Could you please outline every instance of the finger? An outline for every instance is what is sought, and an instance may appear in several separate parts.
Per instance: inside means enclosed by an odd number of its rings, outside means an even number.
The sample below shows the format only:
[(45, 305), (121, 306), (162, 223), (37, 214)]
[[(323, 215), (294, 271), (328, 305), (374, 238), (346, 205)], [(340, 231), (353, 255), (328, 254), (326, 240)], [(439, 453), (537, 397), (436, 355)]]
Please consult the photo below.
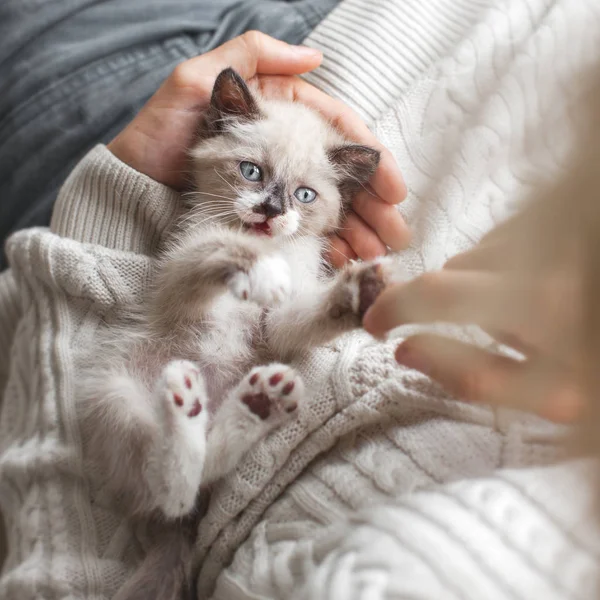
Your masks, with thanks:
[(350, 212), (337, 232), (338, 236), (347, 242), (358, 257), (364, 260), (370, 260), (386, 254), (387, 248), (374, 231), (358, 216), (352, 212)]
[(480, 242), (472, 249), (454, 256), (447, 261), (444, 266), (445, 269), (457, 269), (507, 271), (523, 268), (523, 257), (522, 253), (517, 253), (516, 248), (503, 240), (496, 238), (492, 240), (484, 240)]
[(343, 134), (354, 142), (367, 145), (380, 151), (381, 155), (380, 163), (370, 182), (375, 195), (385, 202), (395, 204), (405, 199), (407, 192), (406, 187), (395, 160), (391, 152), (380, 143), (356, 112), (342, 102), (333, 98), (301, 79), (295, 78), (261, 77), (257, 83), (264, 93), (275, 95), (291, 100), (296, 100), (317, 110)]
[(248, 79), (259, 73), (266, 74), (279, 74), (286, 75), (301, 74), (314, 69), (320, 65), (323, 56), (321, 51), (303, 46), (294, 46), (266, 35), (257, 31), (249, 31), (210, 52), (187, 61), (191, 68), (209, 69), (213, 78), (224, 68), (231, 67), (237, 71), (243, 78)]
[(535, 412), (556, 421), (569, 422), (579, 417), (585, 404), (583, 395), (578, 388), (561, 375), (557, 376), (554, 372), (534, 366), (529, 362), (513, 360), (458, 341), (433, 335), (423, 335), (409, 338), (396, 349), (396, 360), (401, 364), (424, 373), (458, 398), (468, 401)]
[(396, 361), (400, 364), (423, 373), (438, 383), (449, 392), (465, 401), (490, 403), (493, 395), (501, 383), (514, 376), (523, 366), (517, 361), (493, 354), (467, 344), (439, 336), (426, 334), (410, 337), (398, 346), (395, 353)]
[(383, 243), (387, 245), (392, 251), (399, 251), (404, 249), (410, 244), (410, 231), (404, 220), (394, 205), (387, 204), (374, 197), (366, 192), (360, 192), (355, 199), (353, 203), (353, 211), (369, 226), (374, 230)]
[(517, 351), (527, 357), (530, 358), (539, 356), (539, 351), (533, 346), (527, 343), (517, 335), (510, 333), (497, 330), (492, 328), (485, 331), (498, 342)]
[(518, 214), (509, 218), (495, 227), (487, 233), (483, 237), (473, 249), (453, 257), (446, 263), (445, 267), (456, 269), (462, 268), (475, 269), (485, 268), (510, 270), (519, 269), (523, 270), (526, 264), (526, 258), (535, 256), (537, 249), (537, 244), (533, 236), (540, 227), (530, 207), (524, 207)]
[(216, 76), (225, 68), (232, 67), (245, 79), (250, 79), (258, 73), (291, 75), (305, 73), (319, 66), (322, 60), (322, 53), (318, 50), (301, 46), (293, 46), (255, 31), (250, 31), (205, 54), (193, 58), (179, 64), (151, 100), (154, 105), (185, 110), (192, 108), (196, 111), (202, 110), (209, 101)]
[(365, 315), (363, 322), (365, 329), (375, 336), (380, 336), (387, 331), (395, 327), (409, 323), (426, 323), (441, 321), (463, 324), (472, 323), (480, 325), (486, 329), (497, 329), (510, 332), (514, 331), (511, 312), (506, 305), (506, 297), (512, 298), (505, 279), (493, 273), (483, 272), (441, 270), (425, 274), (408, 282), (392, 285), (383, 291)]
[(326, 259), (336, 268), (341, 268), (351, 260), (354, 260), (358, 258), (356, 254), (347, 242), (336, 235), (335, 235), (330, 238), (329, 246), (325, 254)]
[(444, 269), (458, 269), (479, 270), (485, 268), (491, 270), (498, 266), (498, 251), (496, 247), (477, 245), (473, 249), (463, 252), (452, 257), (444, 264)]

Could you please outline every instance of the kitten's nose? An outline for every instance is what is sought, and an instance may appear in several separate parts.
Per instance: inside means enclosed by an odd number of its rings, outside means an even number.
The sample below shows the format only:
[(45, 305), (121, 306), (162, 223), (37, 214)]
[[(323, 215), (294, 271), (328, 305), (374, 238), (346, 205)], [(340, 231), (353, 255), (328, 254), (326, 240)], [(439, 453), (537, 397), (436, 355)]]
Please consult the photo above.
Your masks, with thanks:
[(281, 200), (275, 197), (270, 197), (259, 205), (254, 207), (253, 211), (259, 214), (264, 214), (268, 218), (272, 218), (283, 214), (283, 205)]

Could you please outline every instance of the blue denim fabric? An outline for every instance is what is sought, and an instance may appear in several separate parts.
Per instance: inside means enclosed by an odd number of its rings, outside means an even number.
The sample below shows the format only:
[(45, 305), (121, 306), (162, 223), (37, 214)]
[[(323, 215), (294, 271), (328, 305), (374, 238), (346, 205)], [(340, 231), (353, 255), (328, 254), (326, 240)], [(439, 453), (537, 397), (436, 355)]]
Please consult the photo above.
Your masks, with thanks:
[[(291, 43), (300, 43), (339, 0), (0, 0), (0, 246), (11, 231), (30, 226), (48, 224), (54, 200), (61, 184), (80, 158), (95, 144), (108, 141), (125, 126), (180, 61), (210, 50), (249, 29), (257, 29)], [(6, 266), (1, 253), (0, 268)]]

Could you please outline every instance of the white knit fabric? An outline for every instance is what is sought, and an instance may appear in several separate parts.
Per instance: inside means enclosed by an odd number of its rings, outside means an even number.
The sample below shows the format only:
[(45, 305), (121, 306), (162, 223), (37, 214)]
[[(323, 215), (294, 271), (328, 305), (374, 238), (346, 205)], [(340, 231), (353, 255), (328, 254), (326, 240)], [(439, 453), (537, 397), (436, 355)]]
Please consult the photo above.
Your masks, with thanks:
[[(598, 551), (596, 533), (585, 518), (586, 499), (584, 467), (536, 468), (555, 459), (552, 427), (518, 414), (451, 403), (424, 378), (393, 366), (392, 349), (358, 336), (337, 345), (339, 356), (330, 358), (330, 378), (316, 385), (305, 427), (277, 433), (216, 491), (198, 537), (199, 589), (209, 597), (216, 577), (215, 599), (270, 598), (592, 598)], [(547, 0), (471, 2), (345, 0), (312, 34), (308, 43), (325, 48), (325, 64), (308, 79), (353, 104), (393, 152), (409, 185), (409, 198), (400, 208), (417, 231), (413, 245), (402, 257), (411, 274), (440, 267), (450, 255), (470, 248), (483, 234), (515, 208), (532, 184), (555, 173), (567, 152), (573, 133), (569, 116), (580, 73), (599, 59), (600, 6), (594, 1)], [(569, 484), (569, 501), (558, 492)], [(502, 471), (511, 467), (528, 468), (518, 472)], [(233, 565), (222, 571), (235, 554)]]
[[(588, 464), (573, 461), (549, 467), (560, 455), (561, 430), (533, 417), (453, 402), (425, 378), (394, 365), (392, 341), (382, 345), (359, 333), (317, 351), (298, 365), (312, 392), (298, 419), (257, 446), (235, 472), (216, 487), (197, 539), (198, 597), (224, 600), (259, 598), (335, 599), (378, 598), (582, 598), (592, 598), (600, 544), (591, 520)], [(412, 274), (440, 266), (446, 257), (469, 247), (510, 210), (537, 177), (551, 173), (563, 159), (570, 139), (569, 105), (578, 72), (599, 55), (600, 11), (596, 0), (345, 0), (315, 31), (307, 43), (326, 48), (325, 66), (310, 79), (354, 105), (393, 151), (409, 184), (409, 198), (401, 209), (418, 231), (412, 247), (403, 256)], [(50, 230), (23, 231), (12, 238), (8, 250), (13, 271), (0, 277), (0, 386), (8, 379), (0, 414), (0, 507), (6, 521), (10, 552), (0, 579), (0, 599), (110, 598), (139, 561), (150, 533), (123, 520), (83, 472), (79, 432), (73, 416), (74, 359), (80, 349), (94, 344), (96, 332), (125, 302), (140, 302), (151, 275), (151, 258), (178, 209), (177, 195), (117, 162), (104, 147), (98, 147), (79, 165), (61, 191)]]

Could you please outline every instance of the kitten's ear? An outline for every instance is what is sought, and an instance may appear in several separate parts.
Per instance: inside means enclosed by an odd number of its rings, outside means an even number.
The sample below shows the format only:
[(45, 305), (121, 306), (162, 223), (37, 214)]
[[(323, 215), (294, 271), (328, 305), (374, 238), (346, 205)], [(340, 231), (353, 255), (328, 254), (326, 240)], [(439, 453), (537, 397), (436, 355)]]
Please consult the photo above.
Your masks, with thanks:
[(251, 120), (259, 117), (260, 113), (257, 103), (242, 77), (233, 69), (227, 68), (218, 75), (213, 88), (208, 115), (209, 124), (213, 130), (222, 131), (228, 119)]
[(380, 152), (367, 146), (349, 144), (329, 150), (328, 156), (331, 163), (335, 166), (339, 176), (339, 187), (345, 202), (350, 202), (354, 194), (367, 183), (376, 170), (380, 160)]

